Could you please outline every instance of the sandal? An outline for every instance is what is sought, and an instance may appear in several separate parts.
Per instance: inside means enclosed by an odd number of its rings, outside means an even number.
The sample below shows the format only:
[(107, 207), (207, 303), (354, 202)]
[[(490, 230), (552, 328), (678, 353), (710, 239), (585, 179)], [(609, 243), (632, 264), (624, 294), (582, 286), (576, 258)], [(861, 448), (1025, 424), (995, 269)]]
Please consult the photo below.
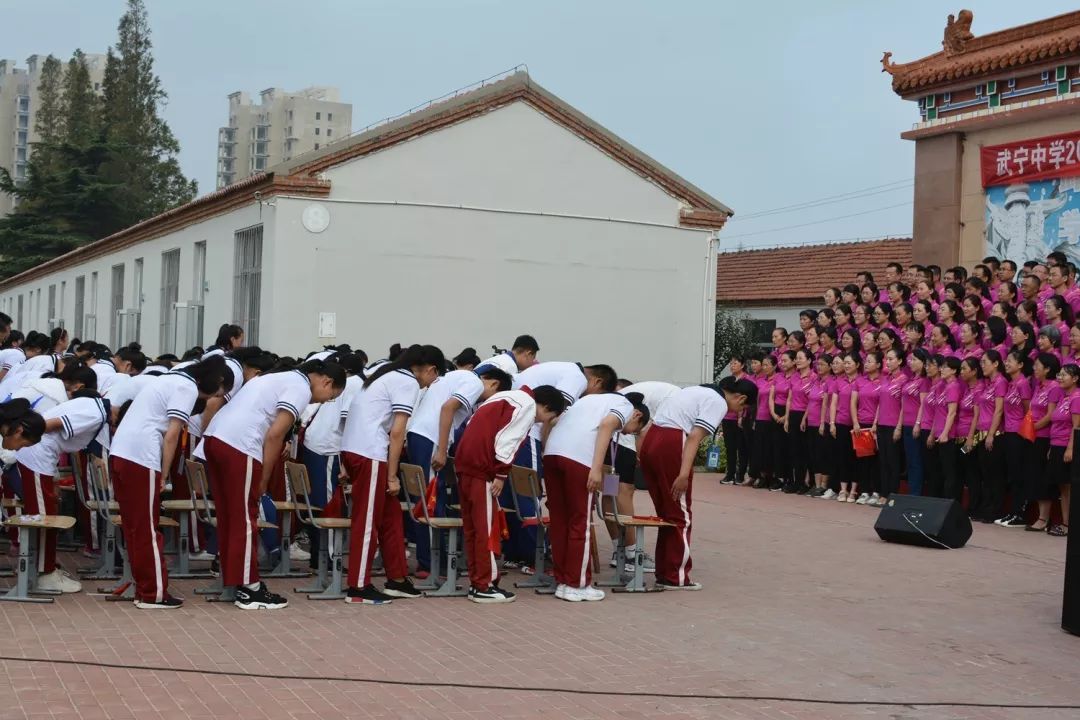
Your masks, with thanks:
[(1060, 524), (1054, 524), (1047, 529), (1047, 533), (1052, 536), (1059, 537), (1068, 537), (1068, 525)]
[(1036, 527), (1034, 524), (1025, 526), (1025, 531), (1036, 532), (1046, 532), (1049, 528), (1049, 521), (1041, 518), (1035, 522), (1042, 522), (1044, 526), (1040, 527)]

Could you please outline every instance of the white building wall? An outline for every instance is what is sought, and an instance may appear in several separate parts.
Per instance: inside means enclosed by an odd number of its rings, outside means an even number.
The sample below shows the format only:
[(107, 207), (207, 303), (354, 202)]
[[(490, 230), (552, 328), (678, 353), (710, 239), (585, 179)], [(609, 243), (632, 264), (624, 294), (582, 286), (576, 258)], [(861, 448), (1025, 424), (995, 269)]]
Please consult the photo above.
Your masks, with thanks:
[[(298, 352), (329, 343), (346, 342), (379, 358), (393, 342), (438, 344), (449, 356), (471, 345), (483, 356), (493, 344), (506, 347), (518, 333), (532, 333), (540, 342), (542, 359), (612, 364), (620, 374), (635, 380), (656, 379), (685, 384), (700, 383), (711, 370), (711, 337), (702, 331), (714, 312), (706, 297), (716, 274), (710, 275), (709, 232), (547, 216), (440, 208), (320, 201), (332, 216), (328, 229), (316, 235), (302, 229), (301, 214), (310, 200), (279, 198), (274, 209), (278, 231), (273, 249), (273, 270), (264, 262), (263, 286), (280, 289), (271, 296), (264, 291), (263, 325), (266, 344), (282, 352)], [(337, 337), (318, 337), (318, 313), (336, 314)], [(280, 292), (295, 286), (297, 293)]]
[(486, 114), (329, 169), (325, 176), (332, 181), (332, 197), (339, 198), (446, 204), (632, 219), (671, 225), (678, 223), (679, 204), (675, 199), (648, 180), (641, 177), (523, 102), (516, 102)]

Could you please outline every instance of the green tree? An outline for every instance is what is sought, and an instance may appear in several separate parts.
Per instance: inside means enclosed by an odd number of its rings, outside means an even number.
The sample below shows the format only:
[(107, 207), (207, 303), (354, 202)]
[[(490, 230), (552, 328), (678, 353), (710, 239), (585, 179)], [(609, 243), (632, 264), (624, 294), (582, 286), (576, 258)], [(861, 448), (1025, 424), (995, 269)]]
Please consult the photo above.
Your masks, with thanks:
[(85, 56), (81, 50), (76, 50), (68, 64), (63, 83), (63, 113), (62, 134), (57, 140), (77, 147), (84, 147), (91, 144), (97, 140), (101, 132), (100, 113), (100, 100), (93, 88)]
[(37, 93), (38, 97), (34, 130), (38, 138), (34, 148), (34, 157), (41, 167), (49, 164), (48, 150), (59, 141), (62, 134), (65, 115), (63, 81), (64, 83), (64, 69), (62, 63), (55, 57), (50, 55), (43, 61)]
[(757, 348), (752, 339), (748, 325), (750, 318), (748, 314), (733, 307), (717, 306), (715, 327), (714, 368), (714, 379), (718, 380), (732, 358), (740, 355), (745, 356)]
[(167, 99), (158, 77), (154, 74), (149, 22), (143, 0), (128, 0), (127, 10), (119, 22), (117, 46), (109, 51), (103, 85), (103, 117), (106, 142), (115, 150), (103, 169), (106, 178), (123, 183), (121, 206), (125, 209), (129, 225), (193, 199), (197, 192), (197, 185), (183, 176), (177, 161), (179, 144), (168, 125), (159, 114)]

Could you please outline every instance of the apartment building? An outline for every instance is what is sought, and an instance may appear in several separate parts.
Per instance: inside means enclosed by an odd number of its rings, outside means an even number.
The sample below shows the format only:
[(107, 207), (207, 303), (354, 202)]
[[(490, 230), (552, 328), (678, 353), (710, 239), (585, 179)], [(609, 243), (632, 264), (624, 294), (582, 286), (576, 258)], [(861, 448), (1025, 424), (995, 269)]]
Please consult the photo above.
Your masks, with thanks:
[[(41, 70), (46, 56), (35, 54), (26, 59), (26, 68), (20, 68), (15, 60), (0, 58), (0, 167), (6, 168), (16, 180), (26, 179), (27, 163), (32, 153), (32, 145), (39, 140), (34, 130)], [(105, 69), (106, 56), (102, 54), (89, 54), (85, 57), (95, 91), (100, 91)], [(0, 217), (14, 210), (15, 199), (5, 194), (0, 194)]]
[(338, 88), (317, 86), (290, 93), (279, 88), (269, 88), (259, 93), (259, 102), (255, 105), (247, 93), (238, 91), (229, 95), (229, 125), (219, 129), (217, 187), (221, 188), (306, 152), (318, 149), (351, 133), (352, 109), (350, 104), (340, 102)]

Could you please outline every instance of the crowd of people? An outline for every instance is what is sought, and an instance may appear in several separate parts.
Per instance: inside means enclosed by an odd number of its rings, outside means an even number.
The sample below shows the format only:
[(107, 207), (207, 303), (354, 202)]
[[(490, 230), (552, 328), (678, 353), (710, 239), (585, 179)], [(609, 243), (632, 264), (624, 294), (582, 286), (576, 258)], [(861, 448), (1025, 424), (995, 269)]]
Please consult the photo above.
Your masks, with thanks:
[[(963, 500), (971, 520), (1065, 537), (1068, 533), (1070, 486), (1080, 466), (1073, 458), (1080, 421), (1080, 296), (1076, 266), (1056, 251), (1041, 262), (1016, 263), (988, 256), (973, 268), (888, 264), (880, 287), (870, 271), (859, 272), (853, 283), (823, 291), (824, 308), (800, 311), (798, 330), (774, 329), (772, 350), (730, 360), (730, 375), (755, 381), (759, 391), (756, 407), (725, 415), (723, 430), (728, 470), (722, 482), (879, 507), (906, 482), (906, 493)], [(1060, 503), (1060, 522), (1053, 522), (1053, 503)]]
[[(326, 517), (351, 517), (346, 602), (376, 605), (421, 595), (409, 577), (426, 578), (431, 568), (431, 535), (398, 502), (427, 503), (436, 516), (460, 507), (472, 602), (512, 602), (515, 594), (499, 586), (499, 576), (512, 567), (531, 572), (539, 510), (512, 493), (507, 478), (513, 464), (534, 468), (543, 476), (556, 598), (572, 602), (602, 600), (605, 594), (591, 583), (590, 538), (601, 495), (607, 512), (632, 514), (638, 459), (658, 516), (671, 524), (658, 531), (655, 558), (643, 558), (663, 589), (700, 589), (690, 578), (693, 460), (702, 439), (715, 434), (728, 411), (737, 415), (756, 403), (758, 387), (748, 379), (728, 377), (714, 385), (681, 388), (662, 382), (621, 380), (609, 365), (538, 361), (539, 344), (528, 334), (484, 361), (470, 347), (450, 361), (433, 345), (392, 346), (387, 358), (371, 363), (364, 352), (342, 345), (315, 351), (303, 358), (282, 357), (246, 343), (242, 327), (222, 325), (213, 346), (150, 360), (136, 344), (115, 351), (99, 343), (70, 340), (64, 329), (23, 334), (0, 314), (0, 433), (3, 437), (3, 494), (20, 500), (25, 514), (56, 514), (59, 467), (70, 464), (76, 481), (85, 482), (87, 456), (99, 456), (108, 469), (134, 582), (136, 608), (169, 609), (183, 604), (170, 590), (159, 516), (162, 498), (188, 499), (192, 493), (184, 473), (186, 460), (204, 463), (217, 522), (212, 529), (201, 524), (181, 551), (210, 562), (225, 587), (235, 588), (235, 606), (246, 609), (279, 609), (289, 604), (259, 579), (259, 519), (274, 514), (272, 499), (286, 499), (285, 461), (303, 462), (311, 479), (310, 503)], [(56, 564), (56, 532), (44, 530), (37, 560), (37, 590), (78, 593), (82, 585)], [(425, 497), (408, 497), (401, 488), (399, 469), (405, 461), (420, 466), (429, 478)], [(82, 517), (88, 554), (95, 554), (96, 518)], [(608, 533), (632, 547), (636, 539), (612, 522)], [(319, 534), (308, 526), (312, 568), (320, 548)], [(386, 577), (381, 589), (372, 584), (377, 551)], [(618, 475), (619, 491), (601, 493), (606, 476)], [(415, 565), (410, 570), (407, 553), (410, 542), (415, 546)]]

